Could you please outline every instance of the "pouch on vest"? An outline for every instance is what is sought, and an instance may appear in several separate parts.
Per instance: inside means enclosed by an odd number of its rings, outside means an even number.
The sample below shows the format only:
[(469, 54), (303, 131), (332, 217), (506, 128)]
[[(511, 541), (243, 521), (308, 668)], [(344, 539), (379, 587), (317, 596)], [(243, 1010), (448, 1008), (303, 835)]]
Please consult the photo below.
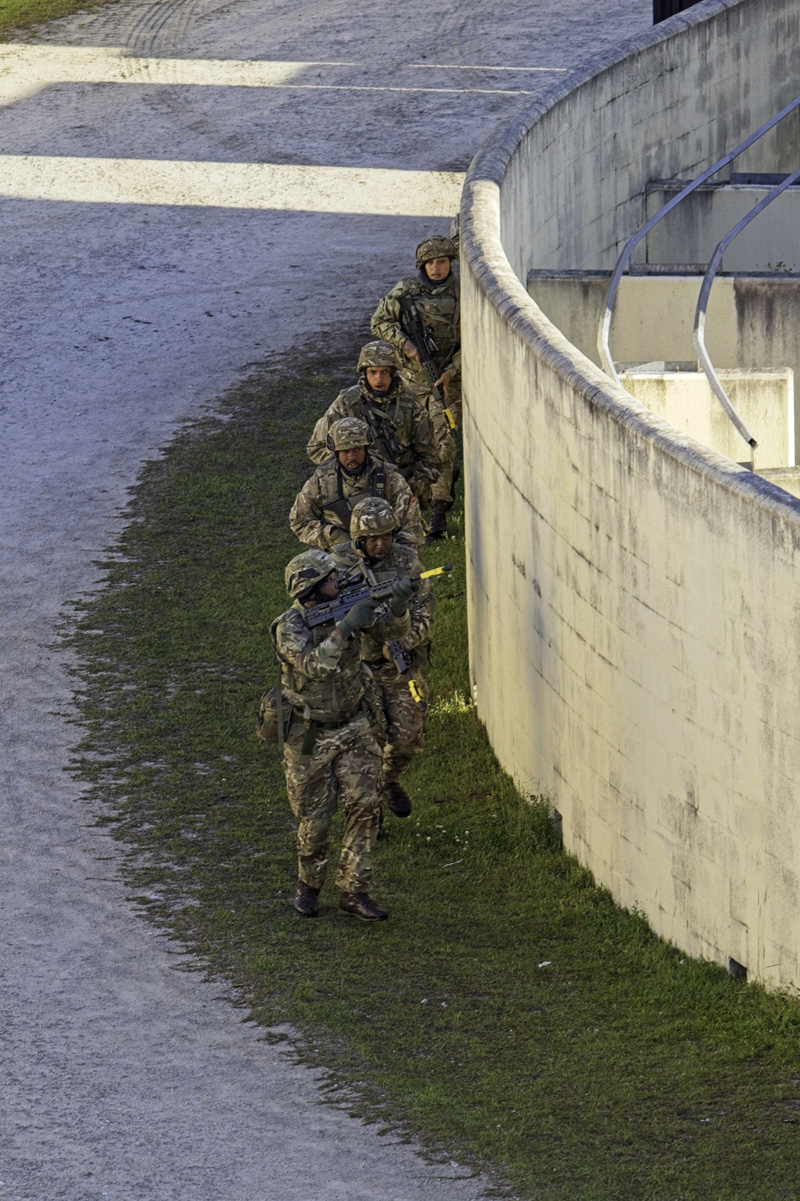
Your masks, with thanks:
[(287, 734), (292, 715), (292, 705), (281, 692), (280, 688), (276, 686), (271, 689), (261, 697), (256, 733), (259, 738), (265, 742), (282, 744)]

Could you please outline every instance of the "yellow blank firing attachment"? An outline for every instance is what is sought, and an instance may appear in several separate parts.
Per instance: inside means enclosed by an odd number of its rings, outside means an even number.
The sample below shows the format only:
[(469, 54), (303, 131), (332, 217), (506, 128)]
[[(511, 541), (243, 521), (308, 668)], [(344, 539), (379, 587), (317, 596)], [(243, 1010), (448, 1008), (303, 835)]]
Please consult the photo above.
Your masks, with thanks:
[(449, 428), (451, 431), (456, 429), (456, 422), (450, 409), (446, 407), (442, 410)]
[(423, 699), (423, 696), (415, 681), (413, 679), (409, 681), (409, 689), (413, 699), (417, 703), (422, 703)]
[(430, 578), (453, 570), (453, 564), (447, 564), (435, 568), (424, 571), (418, 578), (422, 579)]

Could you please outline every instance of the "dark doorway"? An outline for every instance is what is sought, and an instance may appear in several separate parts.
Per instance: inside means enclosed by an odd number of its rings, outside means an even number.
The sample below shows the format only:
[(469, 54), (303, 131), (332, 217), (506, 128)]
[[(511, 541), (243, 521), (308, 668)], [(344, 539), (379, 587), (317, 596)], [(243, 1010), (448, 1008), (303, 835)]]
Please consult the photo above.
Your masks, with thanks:
[(653, 23), (655, 24), (669, 17), (687, 9), (700, 1), (698, 0), (653, 0)]

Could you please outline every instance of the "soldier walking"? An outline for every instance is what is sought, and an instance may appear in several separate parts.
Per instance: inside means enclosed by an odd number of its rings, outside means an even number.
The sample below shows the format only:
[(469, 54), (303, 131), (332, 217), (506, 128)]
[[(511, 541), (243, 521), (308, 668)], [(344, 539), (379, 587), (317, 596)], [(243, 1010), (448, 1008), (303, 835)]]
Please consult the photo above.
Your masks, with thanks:
[(427, 504), (431, 486), (441, 472), (441, 460), (436, 444), (433, 425), (424, 402), (404, 384), (399, 374), (401, 363), (399, 353), (391, 343), (378, 340), (366, 344), (361, 350), (358, 361), (359, 383), (341, 392), (317, 422), (307, 447), (308, 456), (318, 465), (333, 455), (328, 443), (329, 428), (336, 420), (347, 417), (357, 417), (366, 423), (372, 436), (371, 449), (386, 461), (392, 463), (407, 481), (421, 505)]
[[(401, 354), (408, 375), (418, 393), (429, 397), (428, 405), (442, 462), (442, 471), (431, 490), (432, 508), (429, 526), (429, 538), (443, 537), (447, 528), (447, 511), (452, 505), (456, 447), (454, 430), (461, 420), (460, 292), (459, 279), (452, 267), (457, 257), (456, 246), (450, 238), (434, 236), (421, 241), (416, 250), (417, 275), (401, 281), (380, 302), (372, 318), (371, 328), (376, 337), (390, 342)], [(410, 337), (403, 309), (407, 303), (411, 305), (425, 331), (437, 377), (434, 386), (442, 391), (444, 401), (436, 399), (423, 367), (420, 349)]]
[[(381, 753), (364, 706), (367, 677), (361, 666), (359, 632), (374, 621), (379, 603), (371, 598), (357, 603), (340, 620), (308, 628), (305, 615), (308, 608), (338, 596), (337, 568), (330, 553), (309, 549), (290, 560), (285, 573), (287, 591), (293, 599), (292, 606), (272, 623), (271, 633), (281, 668), (281, 690), (292, 710), (284, 744), (284, 767), (289, 801), (297, 823), (298, 877), (293, 906), (301, 916), (316, 917), (319, 907), (319, 894), (327, 873), (331, 820), (339, 802), (346, 818), (335, 882), (340, 890), (339, 910), (370, 923), (386, 919), (389, 914), (369, 897), (373, 852), (380, 823)], [(401, 610), (408, 603), (405, 591), (399, 586), (389, 605)]]
[[(371, 672), (376, 691), (376, 702), (383, 727), (377, 732), (382, 743), (383, 795), (390, 810), (398, 817), (407, 817), (411, 811), (411, 802), (399, 779), (402, 772), (423, 747), (427, 715), (428, 688), (421, 672), (429, 661), (429, 642), (435, 604), (432, 584), (427, 580), (420, 580), (413, 592), (406, 582), (408, 604), (404, 609), (399, 591), (393, 610), (387, 618), (361, 630), (361, 655)], [(362, 581), (371, 584), (419, 578), (424, 569), (414, 549), (396, 542), (397, 518), (384, 499), (367, 497), (354, 506), (350, 528), (352, 542), (337, 548), (333, 556), (345, 587)]]
[(413, 546), (421, 546), (424, 536), (419, 505), (404, 477), (394, 468), (369, 452), (371, 437), (367, 424), (359, 418), (347, 417), (333, 422), (328, 435), (329, 450), (333, 457), (317, 467), (296, 497), (289, 515), (289, 525), (300, 541), (325, 550), (348, 540), (352, 506), (365, 496), (380, 496), (389, 503), (398, 520), (397, 540)]

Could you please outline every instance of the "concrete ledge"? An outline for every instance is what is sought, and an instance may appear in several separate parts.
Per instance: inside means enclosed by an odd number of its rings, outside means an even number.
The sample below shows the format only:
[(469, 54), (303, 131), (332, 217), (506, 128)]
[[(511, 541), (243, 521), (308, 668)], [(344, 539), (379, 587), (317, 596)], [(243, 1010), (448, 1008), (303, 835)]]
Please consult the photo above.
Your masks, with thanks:
[[(800, 502), (658, 418), (617, 387), (546, 318), (522, 285), (530, 270), (609, 270), (621, 242), (638, 226), (646, 180), (692, 173), (780, 107), (790, 86), (789, 53), (776, 62), (774, 47), (796, 45), (800, 0), (776, 0), (767, 13), (755, 0), (706, 0), (545, 97), (517, 114), (486, 143), (469, 172), (461, 207), (470, 665), (478, 706), (499, 758), (525, 791), (548, 793), (562, 816), (565, 842), (623, 904), (642, 908), (656, 930), (694, 954), (745, 964), (751, 977), (788, 990), (800, 988), (800, 797), (800, 743), (793, 714), (800, 663)], [(778, 142), (752, 170), (773, 168)]]

